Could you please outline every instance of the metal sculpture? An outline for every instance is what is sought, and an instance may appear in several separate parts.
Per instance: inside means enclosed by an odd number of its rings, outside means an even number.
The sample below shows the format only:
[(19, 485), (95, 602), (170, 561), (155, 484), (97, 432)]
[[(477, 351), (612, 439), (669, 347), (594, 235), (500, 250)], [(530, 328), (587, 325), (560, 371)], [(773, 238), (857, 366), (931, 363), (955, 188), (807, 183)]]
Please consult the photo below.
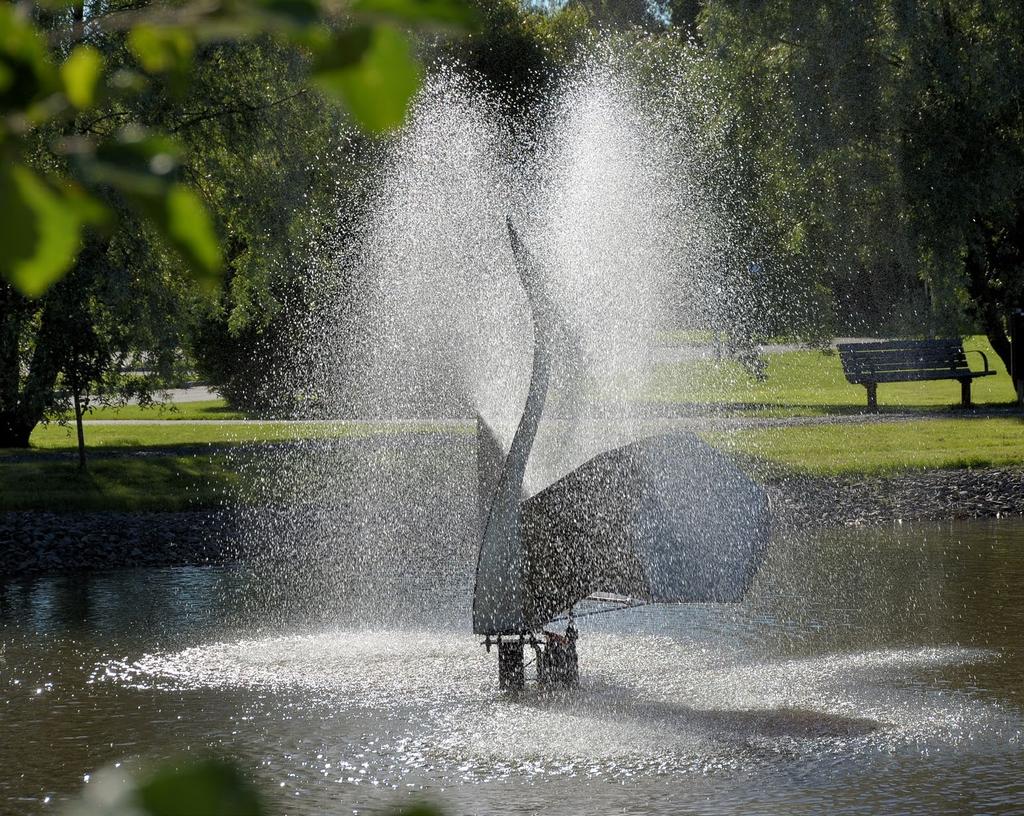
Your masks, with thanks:
[[(769, 536), (769, 511), (766, 493), (722, 455), (689, 433), (656, 436), (601, 453), (530, 498), (522, 499), (525, 471), (547, 397), (553, 349), (558, 332), (556, 310), (543, 285), (539, 270), (510, 221), (508, 226), (516, 267), (530, 306), (534, 332), (532, 373), (525, 407), (506, 455), (483, 420), (479, 420), (479, 465), (482, 503), (487, 500), (486, 517), (478, 560), (473, 606), (473, 632), (485, 636), (485, 646), (497, 645), (500, 687), (518, 692), (525, 684), (523, 649), (530, 645), (536, 653), (538, 683), (545, 686), (573, 686), (578, 678), (573, 608), (585, 598), (633, 603), (739, 601), (747, 591), (766, 549)], [(564, 635), (545, 629), (555, 618), (569, 621)]]

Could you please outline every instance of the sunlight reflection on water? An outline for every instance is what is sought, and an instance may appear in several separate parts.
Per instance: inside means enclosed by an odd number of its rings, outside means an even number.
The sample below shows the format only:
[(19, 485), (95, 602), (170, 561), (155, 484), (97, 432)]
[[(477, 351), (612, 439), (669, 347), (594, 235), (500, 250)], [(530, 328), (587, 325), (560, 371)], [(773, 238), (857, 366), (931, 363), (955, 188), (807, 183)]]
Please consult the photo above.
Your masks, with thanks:
[(492, 662), (472, 637), (426, 631), (361, 631), (208, 644), (170, 653), (153, 653), (131, 662), (116, 661), (99, 666), (93, 676), (142, 689), (261, 689), (283, 695), (297, 691), (327, 712), (379, 710), (389, 717), (414, 719), (417, 727), (405, 737), (402, 754), (421, 767), (492, 778), (521, 773), (613, 775), (741, 767), (774, 756), (888, 750), (926, 740), (950, 745), (1011, 726), (1013, 718), (1001, 707), (927, 685), (921, 678), (947, 669), (997, 659), (993, 651), (956, 648), (887, 649), (812, 657), (765, 659), (720, 651), (663, 636), (592, 634), (582, 644), (583, 690), (553, 696), (532, 692), (515, 701), (496, 694)]
[(169, 569), (49, 579), (4, 586), (0, 596), (4, 617), (0, 691), (5, 739), (0, 748), (0, 812), (45, 812), (44, 797), (58, 802), (80, 788), (83, 776), (116, 761), (124, 771), (183, 753), (212, 752), (230, 755), (255, 774), (282, 813), (388, 812), (395, 803), (428, 796), (453, 813), (578, 813), (581, 800), (590, 812), (655, 813), (701, 812), (1020, 813), (1024, 790), (1019, 771), (1024, 727), (1024, 558), (1019, 521), (840, 531), (778, 542), (744, 604), (651, 607), (581, 620), (581, 692), (508, 699), (496, 690), (494, 661), (468, 633), (462, 578), (415, 599), (420, 611), (395, 613), (408, 624), (363, 627), (367, 609), (330, 607), (331, 626), (281, 619), (279, 610), (248, 603), (249, 577), (234, 569)]

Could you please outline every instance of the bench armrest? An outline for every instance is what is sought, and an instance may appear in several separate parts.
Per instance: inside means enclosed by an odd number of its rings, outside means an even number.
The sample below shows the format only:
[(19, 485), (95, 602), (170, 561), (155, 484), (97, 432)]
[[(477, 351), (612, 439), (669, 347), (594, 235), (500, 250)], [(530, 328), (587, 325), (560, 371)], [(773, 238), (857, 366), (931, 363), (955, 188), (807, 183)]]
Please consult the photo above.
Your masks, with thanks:
[(965, 350), (965, 354), (970, 353), (975, 353), (980, 354), (982, 358), (984, 363), (984, 373), (991, 371), (987, 357), (985, 353), (979, 350)]

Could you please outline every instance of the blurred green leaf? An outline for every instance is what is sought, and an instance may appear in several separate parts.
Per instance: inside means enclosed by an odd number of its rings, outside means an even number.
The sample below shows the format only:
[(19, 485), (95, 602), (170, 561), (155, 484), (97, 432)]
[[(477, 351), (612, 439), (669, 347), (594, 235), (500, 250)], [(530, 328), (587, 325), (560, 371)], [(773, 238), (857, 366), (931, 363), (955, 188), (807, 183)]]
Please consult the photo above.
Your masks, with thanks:
[(258, 6), (263, 10), (273, 16), (298, 25), (307, 25), (319, 19), (322, 13), (321, 3), (316, 0), (258, 0)]
[[(243, 775), (236, 766), (219, 760), (188, 761), (183, 767), (161, 766), (146, 778), (139, 780), (109, 767), (98, 771), (78, 799), (70, 803), (68, 816), (265, 816), (268, 812), (259, 791)], [(441, 810), (427, 803), (396, 810), (394, 816), (442, 816)]]
[(153, 198), (163, 197), (179, 166), (181, 151), (177, 143), (168, 137), (134, 128), (120, 132), (116, 138), (102, 143), (96, 150), (94, 155), (84, 155), (77, 160), (81, 173), (90, 184), (106, 184), (125, 194)]
[(6, 162), (0, 165), (0, 210), (4, 214), (0, 221), (0, 275), (10, 281), (17, 290), (29, 297), (38, 297), (69, 270), (78, 252), (84, 211), (24, 165)]
[(412, 55), (409, 42), (400, 32), (388, 25), (378, 25), (371, 27), (356, 27), (337, 37), (331, 49), (319, 55), (314, 70), (314, 81), (324, 91), (343, 100), (361, 126), (372, 132), (380, 132), (397, 127), (403, 122), (408, 105), (420, 85), (421, 67)]
[(475, 28), (478, 24), (479, 14), (463, 0), (357, 0), (353, 3), (352, 10), (358, 13), (384, 17), (411, 24), (435, 23), (441, 25), (462, 28)]
[(161, 771), (138, 787), (136, 798), (145, 816), (196, 816), (203, 814), (222, 816), (260, 816), (265, 810), (255, 789), (234, 766), (215, 760), (207, 760), (178, 769)]
[(30, 106), (58, 89), (56, 74), (52, 63), (49, 58), (45, 41), (36, 28), (23, 16), (21, 8), (11, 3), (1, 3), (0, 8), (0, 112), (20, 112), (27, 113)]
[(140, 780), (110, 767), (98, 771), (77, 800), (72, 802), (66, 812), (70, 816), (261, 816), (266, 813), (259, 794), (234, 766), (217, 760), (189, 761), (181, 767), (163, 765)]
[(221, 250), (210, 216), (198, 196), (187, 186), (175, 181), (180, 159), (180, 148), (171, 138), (136, 128), (125, 131), (116, 139), (103, 143), (92, 153), (86, 151), (76, 156), (76, 167), (80, 176), (90, 185), (106, 185), (121, 193), (127, 202), (155, 227), (171, 249), (181, 257), (197, 281), (212, 288), (219, 280), (222, 264)]
[(79, 109), (87, 108), (94, 104), (97, 86), (103, 70), (103, 58), (99, 51), (89, 45), (77, 45), (60, 68), (60, 75), (64, 85), (65, 95), (73, 106)]
[(323, 37), (310, 37), (306, 44), (316, 55), (314, 70), (320, 74), (332, 73), (341, 69), (347, 69), (357, 65), (363, 58), (373, 43), (373, 29), (368, 26), (358, 26)]
[(141, 210), (156, 227), (168, 244), (186, 263), (194, 278), (201, 284), (211, 289), (219, 282), (222, 265), (221, 249), (209, 213), (195, 192), (185, 185), (180, 183), (171, 185), (162, 196), (134, 199)]
[(189, 69), (195, 45), (192, 35), (186, 29), (174, 27), (160, 27), (148, 24), (141, 24), (133, 27), (128, 36), (128, 47), (145, 71), (153, 74), (174, 71), (183, 73)]
[(203, 42), (231, 40), (243, 40), (268, 34), (280, 35), (295, 42), (303, 43), (311, 30), (325, 28), (325, 3), (320, 0), (228, 0), (214, 6), (212, 12), (194, 29), (197, 39)]
[(63, 190), (64, 201), (76, 214), (81, 223), (96, 226), (107, 226), (111, 222), (113, 214), (107, 206), (73, 182), (69, 182)]
[(147, 78), (138, 72), (131, 70), (122, 68), (111, 73), (107, 81), (107, 87), (113, 92), (123, 95), (128, 95), (142, 92), (146, 87), (148, 83)]

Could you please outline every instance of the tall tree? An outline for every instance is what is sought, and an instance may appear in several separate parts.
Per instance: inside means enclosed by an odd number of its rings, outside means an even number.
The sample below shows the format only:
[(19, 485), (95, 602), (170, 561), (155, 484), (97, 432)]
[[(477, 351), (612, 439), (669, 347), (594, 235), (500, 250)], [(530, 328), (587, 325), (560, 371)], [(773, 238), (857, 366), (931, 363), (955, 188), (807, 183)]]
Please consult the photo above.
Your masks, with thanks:
[[(89, 234), (72, 270), (40, 299), (31, 300), (16, 292), (10, 284), (0, 283), (4, 309), (0, 310), (3, 344), (0, 354), (0, 447), (26, 447), (33, 428), (47, 415), (63, 415), (72, 409), (78, 421), (92, 400), (147, 395), (179, 373), (181, 338), (188, 325), (187, 279), (168, 262), (154, 235), (146, 235), (146, 228), (136, 222), (134, 230), (120, 230), (112, 235)], [(147, 370), (145, 376), (127, 376), (122, 372), (129, 361)], [(80, 455), (84, 464), (84, 441), (79, 423)]]
[(740, 2), (706, 3), (698, 18), (699, 31), (717, 73), (737, 164), (749, 175), (747, 204), (763, 223), (773, 224), (775, 250), (789, 255), (837, 299), (837, 313), (865, 309), (864, 294), (878, 288), (880, 300), (901, 289), (912, 295), (926, 287), (931, 312), (914, 318), (912, 297), (902, 330), (945, 331), (979, 326), (1006, 363), (1010, 362), (1004, 324), (1010, 309), (1021, 304), (1020, 204), (1024, 190), (1024, 105), (1024, 6), (1011, 0), (929, 0), (849, 4), (839, 0)]
[(1011, 310), (1024, 307), (1024, 5), (1013, 1), (989, 2), (962, 0), (936, 0), (905, 8), (894, 21), (900, 63), (898, 96), (901, 172), (906, 184), (909, 213), (924, 273), (939, 286), (967, 292), (971, 312), (1008, 368), (1011, 358), (1005, 323)]

